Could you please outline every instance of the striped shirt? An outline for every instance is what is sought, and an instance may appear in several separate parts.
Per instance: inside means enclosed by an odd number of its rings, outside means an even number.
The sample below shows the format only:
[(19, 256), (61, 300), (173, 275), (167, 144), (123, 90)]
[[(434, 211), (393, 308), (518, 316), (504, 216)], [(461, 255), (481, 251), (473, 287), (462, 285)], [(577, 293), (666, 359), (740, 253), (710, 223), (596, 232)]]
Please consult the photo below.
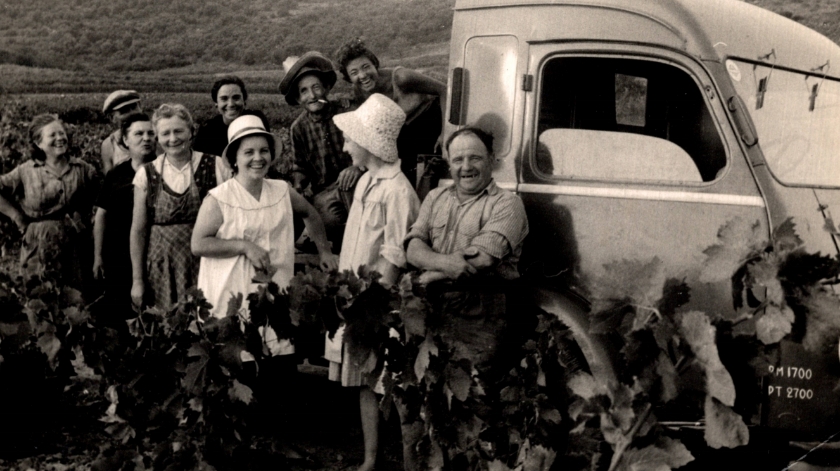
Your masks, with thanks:
[(514, 279), (519, 277), (517, 266), (521, 254), (523, 242), (529, 230), (524, 205), (519, 197), (499, 187), (492, 181), (481, 193), (466, 201), (460, 203), (454, 185), (432, 190), (422, 203), (418, 217), (405, 239), (405, 246), (414, 238), (422, 240), (437, 253), (449, 254), (472, 247), (500, 260), (494, 271), (504, 279)]

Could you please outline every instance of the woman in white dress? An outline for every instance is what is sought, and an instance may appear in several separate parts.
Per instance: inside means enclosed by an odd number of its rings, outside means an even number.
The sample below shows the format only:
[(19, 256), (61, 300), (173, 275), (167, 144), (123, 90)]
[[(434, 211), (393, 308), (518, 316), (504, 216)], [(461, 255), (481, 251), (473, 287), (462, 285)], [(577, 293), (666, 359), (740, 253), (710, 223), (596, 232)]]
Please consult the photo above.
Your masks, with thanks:
[[(226, 317), (230, 298), (241, 293), (244, 299), (239, 312), (248, 319), (246, 296), (257, 289), (256, 275), (261, 272), (263, 281), (269, 277), (282, 288), (286, 288), (293, 275), (294, 259), (294, 240), (293, 215), (301, 216), (318, 249), (322, 268), (332, 270), (337, 268), (338, 257), (331, 253), (322, 221), (313, 207), (284, 181), (264, 179), (275, 156), (275, 142), (271, 134), (266, 131), (259, 116), (244, 115), (231, 122), (228, 131), (229, 143), (223, 153), (235, 173), (234, 177), (210, 191), (201, 206), (191, 239), (192, 254), (201, 257), (198, 279), (198, 286), (213, 306), (211, 312), (214, 317)], [(258, 327), (270, 356), (255, 369), (250, 362), (245, 368), (244, 381), (253, 388), (261, 406), (256, 425), (266, 433), (290, 433), (294, 429), (287, 424), (289, 417), (286, 412), (291, 404), (295, 404), (297, 365), (294, 346), (289, 339), (279, 339), (270, 324)], [(302, 458), (295, 449), (283, 450), (288, 458)], [(255, 359), (243, 350), (242, 359), (246, 361)]]
[(302, 217), (319, 251), (322, 268), (336, 269), (338, 257), (331, 253), (322, 222), (314, 208), (284, 181), (264, 179), (275, 156), (274, 138), (265, 129), (260, 119), (252, 115), (243, 115), (232, 122), (228, 130), (229, 143), (223, 153), (235, 173), (234, 177), (210, 191), (201, 206), (192, 236), (191, 245), (193, 254), (201, 257), (198, 280), (198, 286), (213, 306), (212, 314), (217, 317), (225, 316), (229, 299), (240, 293), (244, 296), (255, 291), (258, 284), (253, 281), (258, 272), (266, 273), (282, 288), (286, 288), (293, 275), (294, 257), (293, 215)]

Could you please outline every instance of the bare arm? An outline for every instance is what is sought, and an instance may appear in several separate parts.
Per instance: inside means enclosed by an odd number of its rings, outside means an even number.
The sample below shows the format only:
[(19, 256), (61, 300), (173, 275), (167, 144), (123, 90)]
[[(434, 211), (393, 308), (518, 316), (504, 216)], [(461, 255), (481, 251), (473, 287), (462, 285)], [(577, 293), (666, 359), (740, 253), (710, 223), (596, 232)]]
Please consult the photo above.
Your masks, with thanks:
[(132, 223), (130, 233), (130, 254), (132, 265), (132, 283), (131, 294), (132, 300), (137, 306), (141, 306), (145, 289), (145, 272), (148, 226), (148, 218), (146, 202), (147, 190), (134, 186), (134, 201)]
[(9, 217), (16, 225), (21, 232), (24, 233), (27, 226), (25, 215), (16, 205), (7, 200), (4, 196), (0, 195), (0, 213), (1, 213)]
[(405, 68), (399, 68), (394, 71), (394, 80), (396, 85), (403, 91), (407, 93), (418, 93), (432, 95), (436, 95), (441, 97), (442, 101), (446, 99), (447, 93), (446, 84), (442, 82), (413, 70)]
[(224, 221), (223, 216), (218, 202), (212, 195), (208, 195), (203, 202), (198, 214), (191, 238), (191, 249), (193, 254), (200, 257), (217, 258), (229, 258), (244, 255), (249, 259), (255, 268), (262, 270), (267, 269), (271, 264), (269, 252), (252, 242), (241, 239), (222, 239), (215, 236)]
[(457, 279), (473, 275), (483, 270), (494, 267), (498, 263), (498, 259), (474, 247), (469, 247), (462, 251), (458, 251), (451, 254), (440, 254), (431, 249), (425, 242), (419, 239), (411, 239), (407, 249), (407, 260), (413, 265), (426, 271), (420, 279), (425, 283), (441, 279)]
[(320, 256), (322, 269), (330, 270), (337, 269), (338, 265), (338, 257), (332, 253), (326, 234), (325, 228), (321, 219), (314, 207), (309, 203), (298, 193), (290, 188), (289, 190), (293, 212), (297, 215), (302, 217), (305, 225), (318, 250)]
[(113, 159), (114, 149), (109, 135), (109, 137), (102, 141), (100, 154), (101, 160), (103, 173), (108, 173), (113, 166)]
[(103, 273), (103, 261), (102, 257), (103, 243), (106, 221), (106, 210), (98, 206), (95, 214), (93, 231), (94, 239), (94, 255), (93, 270), (94, 278), (98, 279), (102, 277)]

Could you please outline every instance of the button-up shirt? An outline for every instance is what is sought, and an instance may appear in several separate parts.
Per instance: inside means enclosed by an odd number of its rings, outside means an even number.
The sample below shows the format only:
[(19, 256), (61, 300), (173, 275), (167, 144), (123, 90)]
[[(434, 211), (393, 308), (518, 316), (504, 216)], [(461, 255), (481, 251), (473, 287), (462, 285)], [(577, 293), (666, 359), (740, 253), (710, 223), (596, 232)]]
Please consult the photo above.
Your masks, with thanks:
[(519, 277), (517, 266), (521, 253), (523, 241), (528, 233), (528, 223), (523, 203), (519, 197), (498, 187), (493, 180), (487, 187), (477, 195), (463, 202), (459, 201), (454, 185), (433, 190), (428, 194), (421, 207), (417, 218), (405, 240), (405, 246), (414, 238), (421, 240), (437, 253), (448, 254), (474, 247), (500, 261), (494, 271), (504, 279), (514, 279)]
[(331, 118), (336, 114), (343, 111), (337, 104), (331, 102), (326, 105), (323, 113), (311, 113), (305, 110), (292, 124), (290, 130), (294, 154), (293, 171), (301, 173), (306, 176), (306, 182), (311, 184), (313, 193), (317, 193), (337, 180), (339, 173), (353, 163), (350, 156), (342, 150), (344, 143), (343, 135)]
[(374, 171), (369, 171), (360, 177), (354, 193), (354, 198), (345, 229), (339, 263), (339, 270), (350, 270), (357, 274), (359, 266), (374, 267), (380, 256), (397, 267), (405, 267), (405, 252), (402, 243), (412, 223), (417, 216), (420, 203), (415, 191), (402, 172), (397, 161)]
[(0, 176), (0, 193), (16, 202), (27, 217), (36, 220), (59, 215), (75, 211), (84, 212), (89, 210), (99, 189), (100, 181), (97, 171), (93, 166), (77, 158), (70, 158), (67, 166), (62, 172), (57, 172), (43, 161), (31, 160), (24, 162), (7, 174)]

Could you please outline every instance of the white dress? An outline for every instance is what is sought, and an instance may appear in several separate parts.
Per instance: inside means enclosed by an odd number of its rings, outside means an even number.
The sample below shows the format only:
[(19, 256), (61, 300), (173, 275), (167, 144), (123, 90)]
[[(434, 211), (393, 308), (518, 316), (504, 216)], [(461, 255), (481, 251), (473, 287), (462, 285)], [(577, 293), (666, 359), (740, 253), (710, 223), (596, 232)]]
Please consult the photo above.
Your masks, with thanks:
[[(294, 263), (294, 239), (293, 216), (288, 183), (278, 180), (264, 180), (260, 200), (255, 199), (234, 177), (208, 192), (217, 200), (224, 220), (215, 237), (221, 239), (237, 239), (251, 241), (269, 252), (271, 264), (277, 270), (272, 279), (282, 289), (287, 288), (293, 275)], [(205, 298), (214, 306), (210, 313), (216, 317), (224, 317), (227, 312), (228, 303), (232, 296), (242, 292), (243, 300), (241, 312), (247, 316), (247, 295), (257, 290), (258, 283), (253, 282), (256, 270), (244, 254), (236, 257), (222, 258), (201, 257), (197, 286), (203, 291)], [(278, 341), (271, 328), (263, 333), (265, 342), (273, 355), (278, 355), (294, 353), (294, 346), (286, 339)]]

